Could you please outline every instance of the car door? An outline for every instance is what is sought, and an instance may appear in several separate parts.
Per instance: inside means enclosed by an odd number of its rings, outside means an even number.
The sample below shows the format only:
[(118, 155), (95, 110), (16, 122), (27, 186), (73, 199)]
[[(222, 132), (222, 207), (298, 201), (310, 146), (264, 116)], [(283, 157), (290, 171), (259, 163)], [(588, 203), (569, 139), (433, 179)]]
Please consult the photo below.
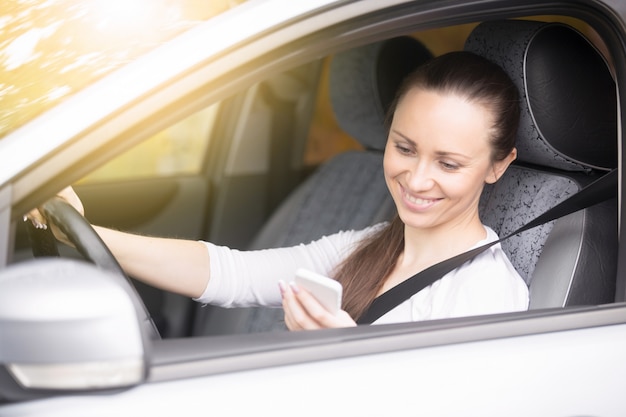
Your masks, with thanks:
[[(510, 416), (594, 415), (613, 416), (625, 415), (621, 394), (626, 364), (624, 360), (626, 308), (623, 302), (607, 305), (531, 311), (493, 316), (460, 318), (428, 322), (303, 332), (168, 339), (149, 342), (149, 379), (142, 384), (126, 390), (88, 393), (47, 393), (53, 397), (3, 405), (0, 414), (61, 416), (133, 414), (163, 415), (199, 413), (230, 415), (389, 415), (402, 414), (453, 416), (459, 415)], [(232, 154), (227, 152), (207, 161), (207, 167), (236, 180), (263, 169), (252, 170), (243, 152)], [(461, 3), (416, 2), (416, 17), (437, 15), (446, 22), (452, 15), (463, 21), (467, 8)], [(522, 6), (518, 3), (494, 1), (481, 3), (473, 18), (505, 15)], [(370, 28), (370, 37), (398, 27), (407, 14), (386, 10), (394, 19)], [(223, 209), (223, 218), (211, 212), (206, 236), (232, 214)], [(238, 207), (240, 217), (258, 208), (243, 204), (251, 200), (234, 200), (236, 204), (225, 204), (221, 207)], [(219, 191), (210, 186), (207, 196), (210, 209), (218, 210)], [(238, 126), (237, 114), (229, 113), (235, 120), (220, 119), (226, 132)], [(527, 13), (546, 10), (536, 1)], [(617, 57), (623, 74), (624, 55), (622, 50)], [(236, 135), (226, 135), (234, 146)], [(581, 4), (576, 2), (577, 11), (583, 16)], [(618, 278), (618, 289), (623, 288), (621, 274)], [(245, 102), (245, 97), (237, 96), (232, 99)], [(360, 2), (343, 3), (347, 8)], [(221, 128), (213, 132), (220, 137)], [(341, 15), (332, 10), (332, 16)]]

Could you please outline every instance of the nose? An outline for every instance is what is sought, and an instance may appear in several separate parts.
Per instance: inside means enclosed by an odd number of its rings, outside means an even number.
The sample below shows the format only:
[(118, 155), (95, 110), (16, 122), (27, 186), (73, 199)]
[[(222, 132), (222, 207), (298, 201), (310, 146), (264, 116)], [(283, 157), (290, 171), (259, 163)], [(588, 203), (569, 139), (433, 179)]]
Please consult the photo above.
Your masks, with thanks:
[(410, 191), (415, 192), (427, 191), (433, 188), (435, 184), (433, 168), (434, 169), (433, 165), (430, 161), (420, 158), (411, 168), (407, 170), (406, 179), (406, 184)]

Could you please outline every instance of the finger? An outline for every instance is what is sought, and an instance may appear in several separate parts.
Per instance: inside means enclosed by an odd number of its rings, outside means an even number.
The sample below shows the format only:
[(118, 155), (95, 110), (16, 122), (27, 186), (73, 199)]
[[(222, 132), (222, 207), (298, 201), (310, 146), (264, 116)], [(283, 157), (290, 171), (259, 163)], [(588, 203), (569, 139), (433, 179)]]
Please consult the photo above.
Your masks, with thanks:
[(47, 222), (45, 218), (38, 209), (33, 209), (27, 214), (23, 216), (23, 220), (31, 222), (35, 228), (40, 229), (47, 229)]
[(283, 296), (283, 308), (285, 312), (285, 322), (288, 328), (293, 331), (296, 330), (304, 330), (308, 328), (308, 326), (305, 313), (295, 296), (292, 289), (288, 287)]
[(297, 295), (301, 290), (293, 286), (287, 285), (283, 292), (283, 308), (285, 312), (285, 323), (290, 330), (308, 330), (320, 328), (320, 326), (313, 320), (309, 316), (307, 312), (303, 307), (298, 298)]
[(301, 306), (305, 311), (310, 320), (314, 322), (317, 327), (335, 327), (335, 316), (331, 313), (309, 292), (305, 290), (296, 292), (295, 297), (299, 302)]
[(294, 322), (291, 316), (291, 307), (286, 299), (286, 298), (290, 296), (288, 293), (290, 290), (287, 285), (283, 280), (278, 281), (279, 290), (281, 295), (283, 311), (284, 311), (284, 320), (286, 325), (288, 329), (292, 331), (296, 330), (300, 330)]
[(335, 315), (329, 311), (310, 293), (305, 291), (301, 291), (295, 295), (302, 306), (307, 313), (310, 319), (315, 322), (316, 328), (329, 328), (352, 327), (356, 326), (356, 323), (352, 317), (344, 310), (339, 310)]

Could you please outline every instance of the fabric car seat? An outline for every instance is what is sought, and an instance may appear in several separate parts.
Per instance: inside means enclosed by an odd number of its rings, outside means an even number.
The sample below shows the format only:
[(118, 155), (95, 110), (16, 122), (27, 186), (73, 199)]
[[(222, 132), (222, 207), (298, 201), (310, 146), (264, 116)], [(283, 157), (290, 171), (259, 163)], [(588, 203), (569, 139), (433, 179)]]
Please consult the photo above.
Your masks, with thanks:
[[(517, 140), (518, 159), (497, 183), (486, 187), (481, 197), (480, 208), (482, 220), (502, 236), (509, 234), (617, 165), (617, 113), (616, 88), (606, 61), (594, 46), (576, 30), (563, 24), (513, 20), (485, 22), (476, 27), (466, 41), (465, 49), (486, 57), (504, 68), (515, 82), (521, 94), (521, 117)], [(542, 308), (609, 303), (614, 301), (617, 254), (617, 203), (615, 199), (570, 215), (506, 240), (502, 246), (516, 268), (530, 286), (530, 308)]]
[[(250, 245), (250, 249), (257, 249), (289, 246), (306, 243), (341, 230), (360, 229), (389, 219), (395, 214), (395, 207), (386, 187), (382, 170), (382, 158), (387, 136), (385, 125), (386, 112), (395, 97), (396, 91), (404, 77), (419, 65), (433, 56), (417, 39), (409, 37), (398, 37), (344, 51), (334, 56), (330, 65), (330, 91), (332, 107), (338, 123), (342, 129), (358, 141), (365, 149), (344, 152), (335, 156), (323, 164), (302, 183), (277, 209)], [(193, 334), (237, 333), (261, 331), (284, 327), (282, 309), (268, 308), (248, 308), (222, 309), (211, 307), (202, 307), (194, 326)]]

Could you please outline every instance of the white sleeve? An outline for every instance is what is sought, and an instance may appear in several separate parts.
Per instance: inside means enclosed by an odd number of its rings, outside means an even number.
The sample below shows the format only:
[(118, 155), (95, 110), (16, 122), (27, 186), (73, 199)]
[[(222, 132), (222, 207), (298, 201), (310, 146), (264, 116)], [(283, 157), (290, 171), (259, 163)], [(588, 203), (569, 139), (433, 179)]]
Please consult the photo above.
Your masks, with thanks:
[(195, 301), (226, 307), (236, 307), (259, 306), (279, 307), (282, 301), (278, 287), (278, 280), (292, 281), (298, 268), (303, 267), (329, 277), (334, 271), (335, 267), (353, 251), (361, 240), (380, 228), (381, 224), (359, 231), (346, 231), (327, 236), (313, 242), (292, 247), (249, 251), (241, 251), (205, 242), (210, 260), (210, 280), (203, 294)]

